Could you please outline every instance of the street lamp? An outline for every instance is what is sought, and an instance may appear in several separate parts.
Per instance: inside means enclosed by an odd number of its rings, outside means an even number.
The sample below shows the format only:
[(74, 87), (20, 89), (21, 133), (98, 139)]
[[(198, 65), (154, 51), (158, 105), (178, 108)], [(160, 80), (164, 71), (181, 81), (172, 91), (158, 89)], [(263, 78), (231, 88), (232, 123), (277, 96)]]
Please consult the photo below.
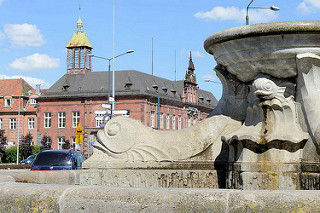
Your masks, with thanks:
[[(20, 93), (18, 97), (19, 97), (18, 113), (18, 125), (17, 140), (17, 156), (16, 163), (19, 164), (19, 153), (20, 137), (20, 112), (21, 112), (20, 108), (21, 104), (20, 105), (21, 101), (20, 102), (21, 96), (23, 99), (23, 95), (27, 93), (25, 92), (21, 94)], [(30, 97), (30, 93), (28, 93), (29, 95)], [(23, 108), (24, 110), (26, 109), (24, 108)], [(23, 103), (22, 104), (23, 106)]]
[[(111, 67), (111, 63), (110, 65), (111, 60), (115, 60), (114, 59), (127, 54), (132, 53), (135, 51), (133, 50), (129, 50), (124, 53), (123, 53), (111, 58), (107, 58), (98, 56), (91, 54), (88, 55), (91, 57), (99, 58), (101, 59), (108, 60), (108, 104), (110, 104), (110, 77)], [(114, 87), (113, 85), (113, 89), (114, 91)], [(114, 110), (113, 107), (112, 110)], [(114, 76), (114, 73), (113, 74)], [(113, 97), (114, 99), (114, 96)]]
[(268, 7), (250, 7), (250, 6), (254, 0), (251, 0), (251, 1), (248, 5), (246, 9), (246, 25), (249, 25), (249, 19), (248, 12), (249, 8), (252, 9), (267, 9), (275, 11), (279, 11), (280, 9), (280, 8), (273, 5), (274, 6)]

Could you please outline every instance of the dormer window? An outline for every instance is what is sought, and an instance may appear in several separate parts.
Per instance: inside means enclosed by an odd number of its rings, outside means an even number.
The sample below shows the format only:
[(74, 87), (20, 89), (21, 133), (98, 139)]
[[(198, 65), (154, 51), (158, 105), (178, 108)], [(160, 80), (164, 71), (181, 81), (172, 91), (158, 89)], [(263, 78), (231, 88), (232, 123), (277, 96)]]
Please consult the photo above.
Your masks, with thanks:
[(127, 82), (126, 80), (125, 86), (124, 86), (126, 90), (130, 90), (132, 85), (132, 83), (130, 79), (130, 77), (128, 77)]
[(171, 90), (172, 94), (175, 95), (176, 95), (176, 90), (172, 89)]
[(4, 105), (6, 107), (11, 107), (11, 103), (12, 105), (11, 100), (12, 102), (11, 98), (5, 98)]
[(162, 87), (162, 91), (163, 89), (164, 93), (168, 93), (167, 92), (168, 89), (166, 87)]
[(36, 99), (35, 98), (31, 98), (30, 100), (30, 104), (37, 104)]

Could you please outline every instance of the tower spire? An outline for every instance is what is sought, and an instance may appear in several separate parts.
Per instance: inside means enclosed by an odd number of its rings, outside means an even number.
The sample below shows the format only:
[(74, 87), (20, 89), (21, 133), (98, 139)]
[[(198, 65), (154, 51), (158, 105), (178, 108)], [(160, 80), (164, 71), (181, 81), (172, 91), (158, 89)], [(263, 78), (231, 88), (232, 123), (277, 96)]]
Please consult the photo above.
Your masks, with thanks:
[(83, 23), (81, 20), (81, 8), (79, 4), (79, 17), (77, 23), (77, 28), (70, 41), (66, 46), (67, 50), (67, 74), (83, 74), (87, 72), (91, 72), (91, 59), (90, 55), (93, 47), (91, 45), (85, 32), (83, 32)]
[(77, 22), (77, 33), (83, 33), (83, 23), (80, 17), (81, 8), (79, 4), (79, 18)]
[(189, 65), (188, 70), (194, 71), (195, 69), (192, 59), (192, 52), (190, 51)]
[(194, 64), (192, 60), (192, 52), (190, 51), (189, 65), (187, 70), (186, 73), (185, 80), (191, 83), (196, 84), (196, 76), (194, 72), (195, 69)]

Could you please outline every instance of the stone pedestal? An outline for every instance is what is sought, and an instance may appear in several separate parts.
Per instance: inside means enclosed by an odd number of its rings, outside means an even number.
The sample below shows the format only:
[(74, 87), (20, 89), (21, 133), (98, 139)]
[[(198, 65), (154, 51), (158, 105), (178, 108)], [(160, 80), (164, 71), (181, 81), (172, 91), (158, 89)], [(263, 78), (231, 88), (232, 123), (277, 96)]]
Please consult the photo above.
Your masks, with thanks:
[(137, 121), (126, 118), (111, 119), (103, 131), (98, 132), (98, 141), (95, 145), (94, 155), (84, 163), (84, 167), (92, 170), (96, 175), (92, 176), (88, 171), (88, 178), (84, 180), (90, 182), (90, 178), (97, 176), (103, 181), (124, 180), (122, 184), (152, 186), (151, 181), (158, 187), (212, 187), (242, 189), (318, 189), (320, 166), (320, 31), (320, 21), (296, 21), (250, 25), (238, 27), (217, 32), (206, 39), (204, 47), (207, 52), (213, 55), (217, 63), (215, 70), (223, 85), (223, 93), (218, 105), (207, 119), (190, 128), (174, 131), (158, 131), (145, 126)]

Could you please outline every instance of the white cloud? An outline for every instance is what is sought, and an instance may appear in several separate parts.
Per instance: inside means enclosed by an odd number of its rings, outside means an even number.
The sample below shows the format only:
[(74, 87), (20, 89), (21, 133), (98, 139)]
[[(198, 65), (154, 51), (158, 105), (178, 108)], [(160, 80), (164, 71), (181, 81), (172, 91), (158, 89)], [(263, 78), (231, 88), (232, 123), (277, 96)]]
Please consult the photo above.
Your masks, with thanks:
[(41, 79), (25, 76), (19, 75), (10, 76), (4, 75), (0, 75), (0, 79), (16, 79), (21, 78), (23, 79), (28, 83), (35, 89), (37, 84), (41, 84), (41, 89), (45, 89), (50, 87), (50, 84), (45, 81)]
[(45, 54), (41, 54), (35, 53), (35, 54), (25, 57), (19, 58), (10, 63), (9, 66), (11, 69), (18, 70), (26, 72), (39, 71), (46, 71), (47, 69), (51, 69), (58, 68), (59, 66), (60, 60), (57, 58), (52, 58)]
[(11, 41), (12, 45), (15, 47), (40, 46), (44, 43), (43, 37), (40, 31), (37, 27), (36, 25), (28, 24), (29, 23), (25, 23), (23, 24), (8, 24), (4, 26), (4, 31), (5, 33)]
[(0, 31), (0, 40), (3, 40), (5, 38), (5, 34), (4, 33)]
[(303, 0), (298, 6), (296, 9), (300, 14), (302, 14), (306, 15), (311, 13), (315, 13), (320, 10), (320, 0)]
[(237, 8), (233, 6), (231, 7), (227, 7), (225, 8), (220, 6), (216, 6), (218, 7), (214, 7), (211, 11), (203, 12), (205, 11), (196, 12), (198, 13), (194, 14), (194, 17), (201, 19), (210, 19), (218, 21), (219, 20), (223, 20), (221, 21), (228, 20), (236, 20), (240, 18), (241, 17), (245, 17), (245, 11), (243, 10), (241, 11)]
[(204, 80), (210, 80), (216, 82), (220, 82), (220, 81), (216, 75), (212, 73), (208, 73), (203, 75), (200, 77)]
[(206, 56), (199, 51), (192, 51), (192, 55), (193, 57), (202, 58)]
[[(214, 7), (211, 11), (201, 11), (194, 14), (194, 17), (201, 19), (207, 20), (224, 21), (236, 21), (244, 24), (246, 15), (246, 10), (244, 9), (241, 10), (234, 6), (225, 8), (220, 6), (216, 6), (218, 7)], [(260, 10), (250, 9), (249, 12), (250, 23), (256, 23), (267, 22), (277, 18), (278, 14), (278, 13), (275, 12), (270, 10)]]

